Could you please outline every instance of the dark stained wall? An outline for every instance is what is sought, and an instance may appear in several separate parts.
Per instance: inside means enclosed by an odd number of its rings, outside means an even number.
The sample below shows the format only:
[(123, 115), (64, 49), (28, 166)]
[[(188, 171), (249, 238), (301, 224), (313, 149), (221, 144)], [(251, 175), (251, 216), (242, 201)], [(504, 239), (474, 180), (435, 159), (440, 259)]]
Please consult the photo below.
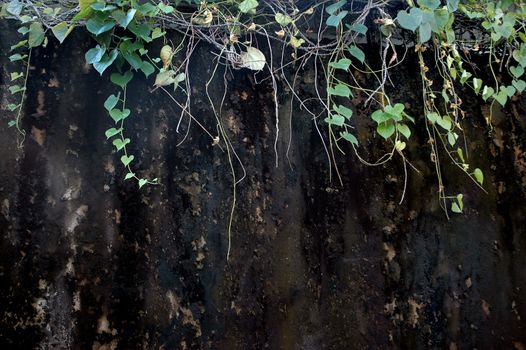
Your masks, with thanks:
[[(128, 99), (133, 113), (126, 125), (137, 172), (159, 178), (162, 184), (139, 190), (135, 183), (123, 181), (123, 168), (104, 132), (112, 123), (102, 105), (108, 94), (116, 92), (111, 83), (84, 63), (84, 53), (92, 44), (89, 39), (76, 32), (59, 48), (52, 39), (47, 47), (34, 50), (23, 123), (28, 136), (22, 149), (16, 147), (16, 131), (7, 127), (7, 111), (0, 126), (0, 349), (237, 349), (523, 349), (526, 345), (526, 121), (524, 100), (515, 101), (505, 110), (495, 109), (493, 132), (488, 132), (483, 115), (487, 107), (468, 95), (463, 103), (468, 113), (464, 124), (472, 163), (485, 171), (487, 195), (475, 187), (460, 171), (443, 161), (449, 193), (465, 192), (466, 213), (447, 219), (437, 202), (436, 183), (422, 125), (414, 128), (415, 142), (408, 146), (408, 157), (422, 174), (410, 171), (405, 202), (398, 206), (404, 182), (401, 158), (377, 168), (363, 166), (347, 147), (347, 155), (336, 155), (344, 186), (333, 177), (330, 182), (327, 159), (312, 118), (296, 105), (289, 114), (290, 95), (280, 93), (279, 167), (275, 168), (273, 99), (270, 79), (257, 85), (252, 74), (242, 70), (232, 73), (221, 118), (246, 170), (246, 178), (238, 185), (230, 260), (226, 262), (228, 221), (233, 198), (229, 159), (194, 122), (186, 139), (188, 117), (176, 133), (180, 110), (160, 90), (150, 93), (152, 81), (141, 77), (131, 82)], [(192, 113), (215, 135), (217, 124), (203, 89), (211, 73), (210, 48), (200, 44), (191, 65)], [(420, 120), (419, 76), (414, 73), (415, 61), (411, 56), (394, 74), (393, 98), (406, 102), (411, 113)], [(370, 160), (381, 155), (385, 146), (374, 134), (360, 94), (354, 100), (362, 153)], [(15, 33), (3, 22), (0, 34), (0, 87), (2, 107), (9, 101), (8, 73), (17, 67), (7, 61), (9, 46), (16, 42)], [(313, 66), (301, 72), (296, 91), (315, 97)], [(224, 92), (222, 68), (210, 86), (211, 96), (218, 107)], [(289, 135), (292, 130), (290, 160), (286, 157)], [(280, 92), (287, 86), (279, 81)], [(243, 170), (236, 166), (238, 178)]]

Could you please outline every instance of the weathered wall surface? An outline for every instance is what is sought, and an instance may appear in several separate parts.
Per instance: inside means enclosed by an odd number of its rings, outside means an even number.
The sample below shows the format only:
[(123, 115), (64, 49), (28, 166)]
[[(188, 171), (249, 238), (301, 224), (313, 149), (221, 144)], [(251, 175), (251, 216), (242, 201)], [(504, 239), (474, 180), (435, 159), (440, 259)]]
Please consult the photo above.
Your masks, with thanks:
[[(329, 180), (329, 166), (312, 119), (295, 105), (290, 115), (288, 97), (282, 94), (279, 148), (280, 166), (276, 169), (273, 147), (275, 127), (270, 80), (257, 86), (248, 71), (234, 71), (221, 116), (248, 175), (238, 186), (230, 262), (226, 260), (228, 218), (232, 201), (232, 181), (227, 157), (194, 122), (185, 141), (187, 118), (178, 134), (179, 109), (160, 91), (150, 92), (151, 81), (133, 80), (128, 96), (133, 113), (127, 125), (137, 171), (160, 178), (161, 185), (138, 190), (135, 183), (123, 182), (123, 170), (103, 132), (112, 124), (102, 105), (108, 93), (116, 92), (108, 81), (84, 64), (84, 53), (90, 41), (75, 34), (58, 51), (54, 42), (34, 53), (23, 125), (29, 134), (22, 150), (16, 148), (15, 131), (0, 122), (0, 344), (2, 349), (411, 349), (438, 348), (463, 349), (523, 349), (526, 345), (526, 206), (526, 122), (524, 101), (516, 101), (504, 111), (496, 111), (494, 132), (486, 132), (480, 101), (466, 99), (470, 160), (485, 172), (488, 195), (477, 189), (464, 175), (443, 161), (450, 192), (465, 191), (466, 213), (447, 220), (437, 203), (435, 178), (429, 162), (429, 150), (422, 146), (409, 146), (408, 157), (423, 173), (410, 173), (405, 202), (398, 206), (403, 186), (403, 170), (400, 158), (380, 168), (364, 167), (351, 152), (337, 157), (344, 184)], [(202, 45), (194, 55), (193, 113), (215, 135), (216, 123), (203, 89), (211, 69), (209, 49)], [(408, 108), (419, 116), (418, 80), (412, 76), (415, 64), (410, 58), (396, 73), (394, 97), (410, 102)], [(2, 106), (8, 98), (8, 51), (14, 33), (2, 27), (0, 54)], [(361, 98), (355, 97), (358, 130), (372, 136)], [(297, 91), (313, 95), (314, 72), (308, 69), (300, 75)], [(382, 147), (379, 139), (361, 139), (364, 156), (375, 158), (368, 150)], [(212, 98), (218, 104), (224, 91), (221, 75), (211, 84)], [(292, 128), (291, 165), (285, 156), (291, 124)], [(415, 129), (419, 144), (425, 145), (425, 131)]]

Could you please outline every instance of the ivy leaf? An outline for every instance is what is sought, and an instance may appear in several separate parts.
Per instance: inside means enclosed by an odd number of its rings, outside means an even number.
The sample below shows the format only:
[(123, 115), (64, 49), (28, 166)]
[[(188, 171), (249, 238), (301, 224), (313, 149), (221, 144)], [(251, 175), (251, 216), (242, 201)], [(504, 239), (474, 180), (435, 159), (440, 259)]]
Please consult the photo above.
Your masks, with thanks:
[(140, 70), (143, 72), (147, 79), (151, 74), (152, 74), (155, 72), (155, 68), (149, 62), (145, 61), (143, 61), (141, 65)]
[(451, 206), (451, 208), (452, 212), (457, 213), (462, 213), (462, 211), (459, 206), (456, 202), (453, 202)]
[(447, 135), (448, 141), (448, 142), (452, 147), (455, 145), (457, 138), (458, 140), (458, 135), (456, 133), (449, 131)]
[(380, 124), (377, 126), (377, 132), (386, 140), (393, 135), (395, 131), (395, 126), (391, 123), (389, 122), (385, 122)]
[(104, 103), (104, 106), (106, 110), (111, 111), (115, 107), (119, 100), (120, 92), (117, 96), (113, 95), (113, 94), (108, 97)]
[(330, 67), (347, 71), (352, 62), (352, 61), (346, 58), (341, 58), (339, 61), (335, 62), (330, 62), (329, 65)]
[(41, 45), (44, 40), (45, 34), (42, 26), (40, 22), (35, 22), (30, 25), (29, 30), (29, 34), (28, 43), (29, 47), (37, 47)]
[(353, 145), (358, 146), (359, 143), (358, 142), (357, 138), (352, 134), (346, 131), (342, 131), (344, 132), (340, 132), (340, 136), (346, 140), (352, 143)]
[(349, 98), (352, 94), (351, 95), (351, 91), (348, 86), (341, 84), (343, 83), (340, 83), (333, 87), (329, 87), (327, 90), (328, 95), (331, 95), (345, 97)]
[(147, 182), (147, 180), (145, 179), (139, 179), (138, 186), (139, 184), (139, 189), (143, 187)]
[(86, 22), (86, 29), (91, 33), (95, 35), (99, 35), (110, 30), (115, 26), (115, 22), (111, 21), (107, 21), (107, 18), (102, 16), (95, 16), (91, 18)]
[(413, 7), (409, 13), (405, 11), (399, 11), (396, 20), (402, 28), (415, 32), (414, 31), (418, 28), (422, 21), (422, 11), (418, 8)]
[(494, 95), (494, 90), (493, 88), (488, 86), (484, 86), (482, 93), (482, 97), (484, 101), (487, 101), (488, 98)]
[(459, 3), (459, 0), (447, 0), (447, 8), (450, 13), (457, 11)]
[(514, 80), (513, 79), (512, 84), (520, 94), (521, 93), (526, 89), (526, 82), (523, 80)]
[(115, 73), (111, 74), (110, 79), (114, 84), (120, 86), (123, 90), (131, 80), (133, 78), (133, 74), (130, 69), (129, 71), (127, 71), (123, 74)]
[(130, 140), (129, 138), (123, 139), (118, 138), (114, 140), (113, 139), (113, 144), (116, 148), (118, 152), (119, 151), (125, 147), (129, 142), (130, 144)]
[(135, 173), (130, 172), (128, 173), (127, 173), (124, 179), (127, 180), (135, 177)]
[(105, 48), (100, 46), (101, 45), (97, 45), (96, 47), (91, 49), (87, 51), (85, 55), (85, 59), (87, 64), (92, 64), (100, 61), (104, 54), (106, 50)]
[(348, 26), (350, 25), (346, 25), (350, 30), (360, 34), (364, 35), (367, 33), (368, 27), (363, 24), (359, 23), (355, 23), (355, 24)]
[(404, 136), (407, 138), (405, 139), (409, 139), (411, 135), (411, 131), (409, 127), (408, 126), (404, 124), (398, 123), (397, 126), (398, 131)]
[(292, 18), (289, 16), (285, 14), (281, 13), (277, 13), (276, 12), (275, 17), (276, 22), (282, 26), (286, 26), (291, 23), (292, 23)]
[(120, 121), (125, 119), (130, 115), (131, 111), (128, 109), (121, 110), (117, 109), (112, 109), (109, 113), (112, 119), (117, 123)]
[(117, 49), (113, 49), (110, 54), (104, 54), (100, 61), (96, 62), (93, 63), (93, 67), (98, 71), (100, 75), (114, 62), (118, 55), (118, 53)]
[(442, 117), (438, 116), (440, 117), (436, 120), (437, 124), (447, 131), (449, 131), (450, 130), (452, 126), (452, 122), (451, 118), (447, 115), (446, 115)]
[(258, 5), (258, 1), (256, 0), (243, 0), (238, 6), (238, 10), (239, 8), (240, 12), (250, 14), (254, 14), (256, 13), (256, 9)]
[(343, 116), (347, 119), (349, 119), (352, 117), (353, 113), (352, 109), (349, 108), (342, 105), (338, 105), (340, 106), (333, 106), (333, 110), (337, 112), (338, 114)]
[(419, 37), (420, 43), (424, 43), (428, 41), (431, 37), (431, 25), (427, 22), (423, 23), (419, 26)]
[(347, 0), (342, 0), (326, 7), (325, 11), (330, 15), (332, 15), (343, 6), (347, 3)]
[(110, 128), (105, 131), (105, 135), (107, 139), (108, 139), (118, 134), (122, 131), (122, 128), (117, 129), (115, 128)]
[(331, 16), (327, 18), (326, 22), (327, 26), (336, 27), (338, 27), (341, 22), (341, 21), (348, 13), (348, 11), (342, 11), (335, 15), (331, 15)]
[(477, 182), (481, 185), (483, 185), (484, 177), (482, 172), (481, 169), (477, 168), (474, 171), (473, 175), (474, 175)]
[(473, 87), (476, 94), (478, 94), (479, 93), (482, 86), (482, 80), (477, 78), (474, 78), (473, 81)]
[(134, 160), (134, 156), (133, 155), (127, 156), (129, 155), (124, 155), (120, 158), (121, 160), (121, 161), (126, 167)]
[(21, 13), (23, 9), (23, 3), (17, 0), (12, 0), (7, 3), (6, 11), (11, 14), (15, 16), (19, 16)]
[(330, 125), (343, 126), (345, 119), (344, 117), (337, 114), (333, 115), (332, 114), (330, 118), (325, 118), (325, 122)]
[(151, 29), (149, 25), (145, 24), (138, 24), (134, 21), (130, 22), (127, 28), (129, 30), (137, 36), (146, 42), (151, 42), (152, 40), (150, 37)]
[(67, 23), (63, 21), (56, 25), (51, 29), (54, 35), (59, 41), (61, 44), (73, 29), (75, 27), (68, 27)]
[(348, 48), (349, 53), (363, 64), (363, 63), (365, 59), (365, 54), (361, 49), (354, 45), (350, 45)]
[(391, 119), (391, 116), (383, 111), (381, 110), (375, 110), (377, 111), (373, 112), (371, 116), (373, 120), (379, 124), (387, 121)]
[(524, 73), (524, 68), (521, 66), (511, 66), (510, 69), (510, 71), (515, 78), (520, 78)]
[(418, 5), (422, 7), (429, 8), (427, 9), (433, 10), (437, 9), (441, 4), (441, 1), (439, 0), (417, 0)]
[(504, 107), (506, 103), (508, 98), (508, 94), (506, 90), (501, 88), (501, 89), (498, 94), (494, 94), (493, 97), (500, 104)]
[(134, 17), (137, 10), (133, 8), (125, 12), (121, 10), (117, 10), (112, 12), (112, 15), (123, 28), (127, 28), (128, 24), (131, 22)]

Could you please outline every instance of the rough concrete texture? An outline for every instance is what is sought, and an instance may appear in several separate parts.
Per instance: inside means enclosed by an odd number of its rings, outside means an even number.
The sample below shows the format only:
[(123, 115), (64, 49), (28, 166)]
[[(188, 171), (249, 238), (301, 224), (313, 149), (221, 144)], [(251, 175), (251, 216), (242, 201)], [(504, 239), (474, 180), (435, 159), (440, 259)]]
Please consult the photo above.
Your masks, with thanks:
[[(119, 156), (103, 132), (113, 124), (102, 104), (110, 93), (117, 93), (106, 73), (102, 78), (84, 62), (84, 53), (92, 44), (88, 38), (74, 32), (60, 48), (54, 40), (34, 52), (22, 127), (29, 133), (22, 149), (16, 147), (16, 132), (7, 126), (7, 111), (0, 126), (0, 349), (524, 349), (526, 345), (526, 207), (526, 100), (514, 100), (508, 108), (494, 110), (494, 129), (489, 133), (483, 118), (489, 107), (468, 94), (463, 103), (468, 114), (463, 122), (471, 163), (484, 170), (486, 195), (443, 157), (443, 169), (449, 194), (464, 193), (465, 213), (447, 219), (437, 202), (437, 185), (420, 111), (419, 77), (414, 75), (415, 59), (411, 54), (394, 73), (393, 99), (404, 103), (418, 121), (406, 154), (421, 174), (409, 170), (408, 187), (404, 202), (399, 205), (405, 175), (399, 156), (385, 166), (367, 167), (360, 163), (349, 146), (335, 154), (343, 185), (332, 171), (332, 182), (324, 149), (312, 118), (295, 103), (290, 113), (290, 95), (284, 82), (279, 80), (280, 108), (279, 166), (275, 168), (274, 141), (276, 133), (271, 79), (258, 83), (249, 71), (239, 70), (228, 76), (229, 83), (220, 117), (247, 173), (237, 187), (230, 260), (226, 262), (228, 222), (233, 199), (229, 158), (210, 138), (185, 115), (178, 133), (180, 110), (161, 90), (151, 92), (152, 81), (138, 75), (130, 85), (128, 99), (132, 114), (125, 125), (137, 173), (160, 179), (160, 185), (138, 189), (136, 183), (124, 181)], [(192, 114), (215, 136), (217, 123), (203, 88), (213, 69), (209, 48), (201, 44), (193, 55), (190, 77), (192, 88)], [(388, 146), (376, 136), (362, 97), (358, 92), (353, 100), (354, 120), (361, 144), (359, 150), (366, 159), (376, 159)], [(8, 72), (17, 68), (6, 59), (15, 31), (1, 28), (0, 87), (3, 109), (10, 100)], [(295, 91), (314, 98), (316, 77), (311, 66), (300, 72)], [(218, 110), (224, 91), (222, 67), (210, 85), (211, 97)], [(326, 138), (326, 129), (321, 119), (318, 124)], [(243, 169), (235, 162), (237, 179)]]

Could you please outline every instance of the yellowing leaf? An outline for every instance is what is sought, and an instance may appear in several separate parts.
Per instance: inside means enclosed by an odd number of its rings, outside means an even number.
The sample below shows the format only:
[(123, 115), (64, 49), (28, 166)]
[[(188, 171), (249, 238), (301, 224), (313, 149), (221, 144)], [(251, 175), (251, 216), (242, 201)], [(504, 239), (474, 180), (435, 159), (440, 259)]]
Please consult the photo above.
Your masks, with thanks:
[(252, 70), (259, 71), (265, 67), (266, 59), (263, 53), (259, 49), (252, 47), (247, 47), (247, 51), (241, 53), (241, 67), (247, 68)]

